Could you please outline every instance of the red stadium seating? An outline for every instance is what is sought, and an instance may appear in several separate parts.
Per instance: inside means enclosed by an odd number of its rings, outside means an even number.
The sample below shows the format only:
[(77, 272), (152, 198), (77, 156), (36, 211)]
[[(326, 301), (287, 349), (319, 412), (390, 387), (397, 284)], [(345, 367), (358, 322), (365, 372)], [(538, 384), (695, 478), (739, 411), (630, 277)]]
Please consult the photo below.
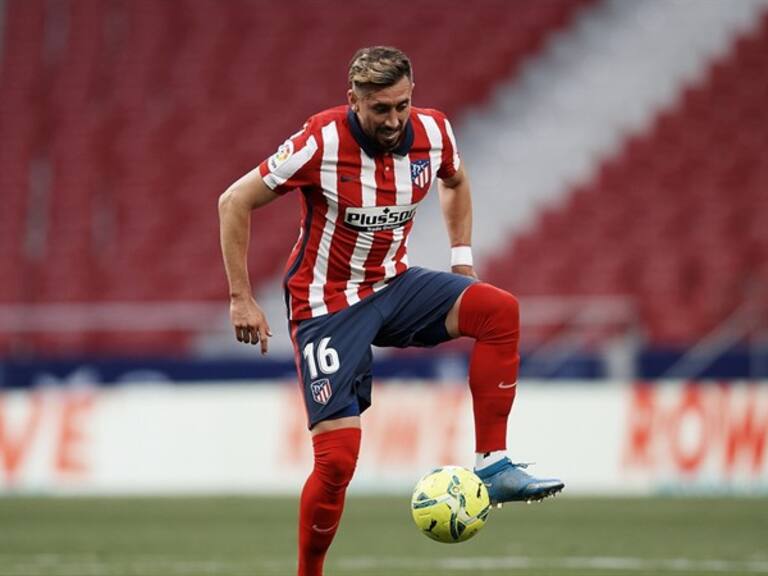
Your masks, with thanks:
[[(477, 0), (470, 11), (462, 0), (434, 0), (403, 4), (395, 22), (387, 16), (397, 7), (337, 0), (286, 2), (183, 0), (171, 2), (137, 2), (130, 0), (7, 0), (0, 79), (0, 167), (4, 205), (0, 215), (0, 303), (197, 300), (220, 299), (227, 293), (218, 251), (216, 199), (229, 183), (267, 156), (313, 112), (344, 101), (346, 64), (360, 45), (394, 44), (409, 52), (414, 62), (418, 87), (414, 103), (442, 108), (450, 114), (487, 97), (495, 81), (512, 76), (525, 58), (540, 48), (548, 33), (564, 25), (576, 9), (592, 0), (539, 0), (532, 2)], [(285, 200), (254, 214), (254, 248), (249, 266), (256, 281), (278, 273), (297, 234), (298, 212)], [(90, 349), (93, 341), (79, 334), (68, 342), (48, 336), (27, 342), (27, 348), (67, 352)], [(99, 349), (109, 353), (111, 339), (98, 339)], [(128, 350), (146, 349), (130, 336)]]
[(686, 90), (677, 105), (661, 114), (648, 132), (631, 138), (617, 156), (604, 164), (595, 179), (573, 192), (568, 202), (542, 215), (533, 232), (511, 240), (505, 253), (497, 255), (484, 276), (520, 295), (563, 294), (623, 294), (635, 296), (650, 341), (658, 345), (690, 345), (722, 322), (745, 298), (768, 298), (768, 164), (765, 160), (768, 143), (768, 13), (758, 33), (739, 39), (728, 57), (713, 64), (705, 81)]

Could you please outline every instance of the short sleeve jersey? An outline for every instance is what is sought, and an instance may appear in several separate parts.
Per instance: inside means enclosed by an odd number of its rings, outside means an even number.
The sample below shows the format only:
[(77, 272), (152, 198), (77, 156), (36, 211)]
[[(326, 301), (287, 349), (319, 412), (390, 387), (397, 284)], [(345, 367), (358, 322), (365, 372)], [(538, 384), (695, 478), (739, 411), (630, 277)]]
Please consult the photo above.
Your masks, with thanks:
[(302, 129), (283, 143), (276, 153), (260, 164), (259, 171), (266, 185), (280, 195), (298, 188), (301, 194), (302, 209), (300, 234), (286, 265), (285, 276), (286, 301), (290, 320), (301, 320), (339, 311), (386, 287), (390, 280), (408, 268), (407, 241), (418, 205), (428, 192), (435, 178), (449, 178), (458, 170), (460, 162), (451, 126), (444, 113), (431, 109), (412, 108), (402, 143), (392, 152), (380, 152), (362, 130), (356, 115), (346, 105), (324, 111), (309, 118)]

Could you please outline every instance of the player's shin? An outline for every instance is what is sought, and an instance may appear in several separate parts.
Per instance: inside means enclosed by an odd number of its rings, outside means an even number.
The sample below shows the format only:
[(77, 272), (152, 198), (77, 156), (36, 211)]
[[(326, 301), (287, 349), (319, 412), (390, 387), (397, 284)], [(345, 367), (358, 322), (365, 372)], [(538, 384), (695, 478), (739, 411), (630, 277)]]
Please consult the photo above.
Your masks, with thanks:
[(361, 434), (360, 428), (345, 428), (317, 434), (313, 437), (314, 459), (314, 468), (306, 482), (301, 496), (299, 530), (298, 576), (322, 576), (324, 560), (328, 549), (336, 533), (343, 511), (346, 489), (353, 476), (359, 451)]
[(462, 335), (474, 337), (476, 341), (471, 355), (469, 371), (469, 382), (473, 403), (476, 444), (476, 451), (481, 459), (485, 455), (486, 465), (492, 464), (495, 457), (500, 458), (506, 448), (507, 422), (515, 396), (519, 363), (519, 310), (517, 300), (510, 294), (486, 283), (476, 283), (469, 287), (463, 294), (459, 310), (459, 330)]

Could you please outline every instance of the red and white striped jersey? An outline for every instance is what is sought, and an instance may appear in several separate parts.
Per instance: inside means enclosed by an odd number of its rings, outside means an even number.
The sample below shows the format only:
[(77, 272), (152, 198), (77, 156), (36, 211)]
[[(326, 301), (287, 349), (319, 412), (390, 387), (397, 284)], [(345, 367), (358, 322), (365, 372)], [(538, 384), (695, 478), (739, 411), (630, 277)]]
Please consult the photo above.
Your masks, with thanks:
[(417, 206), (427, 193), (435, 178), (450, 178), (459, 167), (459, 158), (451, 126), (444, 114), (432, 109), (412, 108), (403, 142), (392, 153), (380, 153), (364, 134), (354, 113), (345, 105), (313, 115), (300, 131), (292, 136), (269, 158), (259, 165), (260, 174), (267, 186), (281, 195), (297, 187), (302, 193), (302, 223), (299, 236), (286, 265), (285, 286), (289, 319), (298, 320), (325, 315), (352, 305), (386, 286), (387, 282), (408, 268), (407, 241)]

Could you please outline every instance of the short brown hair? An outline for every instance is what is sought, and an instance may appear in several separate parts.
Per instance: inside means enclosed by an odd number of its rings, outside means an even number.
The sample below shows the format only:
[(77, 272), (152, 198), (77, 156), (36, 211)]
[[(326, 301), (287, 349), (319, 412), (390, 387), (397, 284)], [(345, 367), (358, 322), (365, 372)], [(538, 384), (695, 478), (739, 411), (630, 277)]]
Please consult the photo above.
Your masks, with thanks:
[(413, 76), (411, 63), (407, 55), (397, 48), (385, 46), (364, 47), (356, 52), (350, 63), (348, 76), (350, 87), (354, 89), (360, 89), (364, 91), (376, 90), (394, 85), (404, 77), (408, 77), (412, 82)]

